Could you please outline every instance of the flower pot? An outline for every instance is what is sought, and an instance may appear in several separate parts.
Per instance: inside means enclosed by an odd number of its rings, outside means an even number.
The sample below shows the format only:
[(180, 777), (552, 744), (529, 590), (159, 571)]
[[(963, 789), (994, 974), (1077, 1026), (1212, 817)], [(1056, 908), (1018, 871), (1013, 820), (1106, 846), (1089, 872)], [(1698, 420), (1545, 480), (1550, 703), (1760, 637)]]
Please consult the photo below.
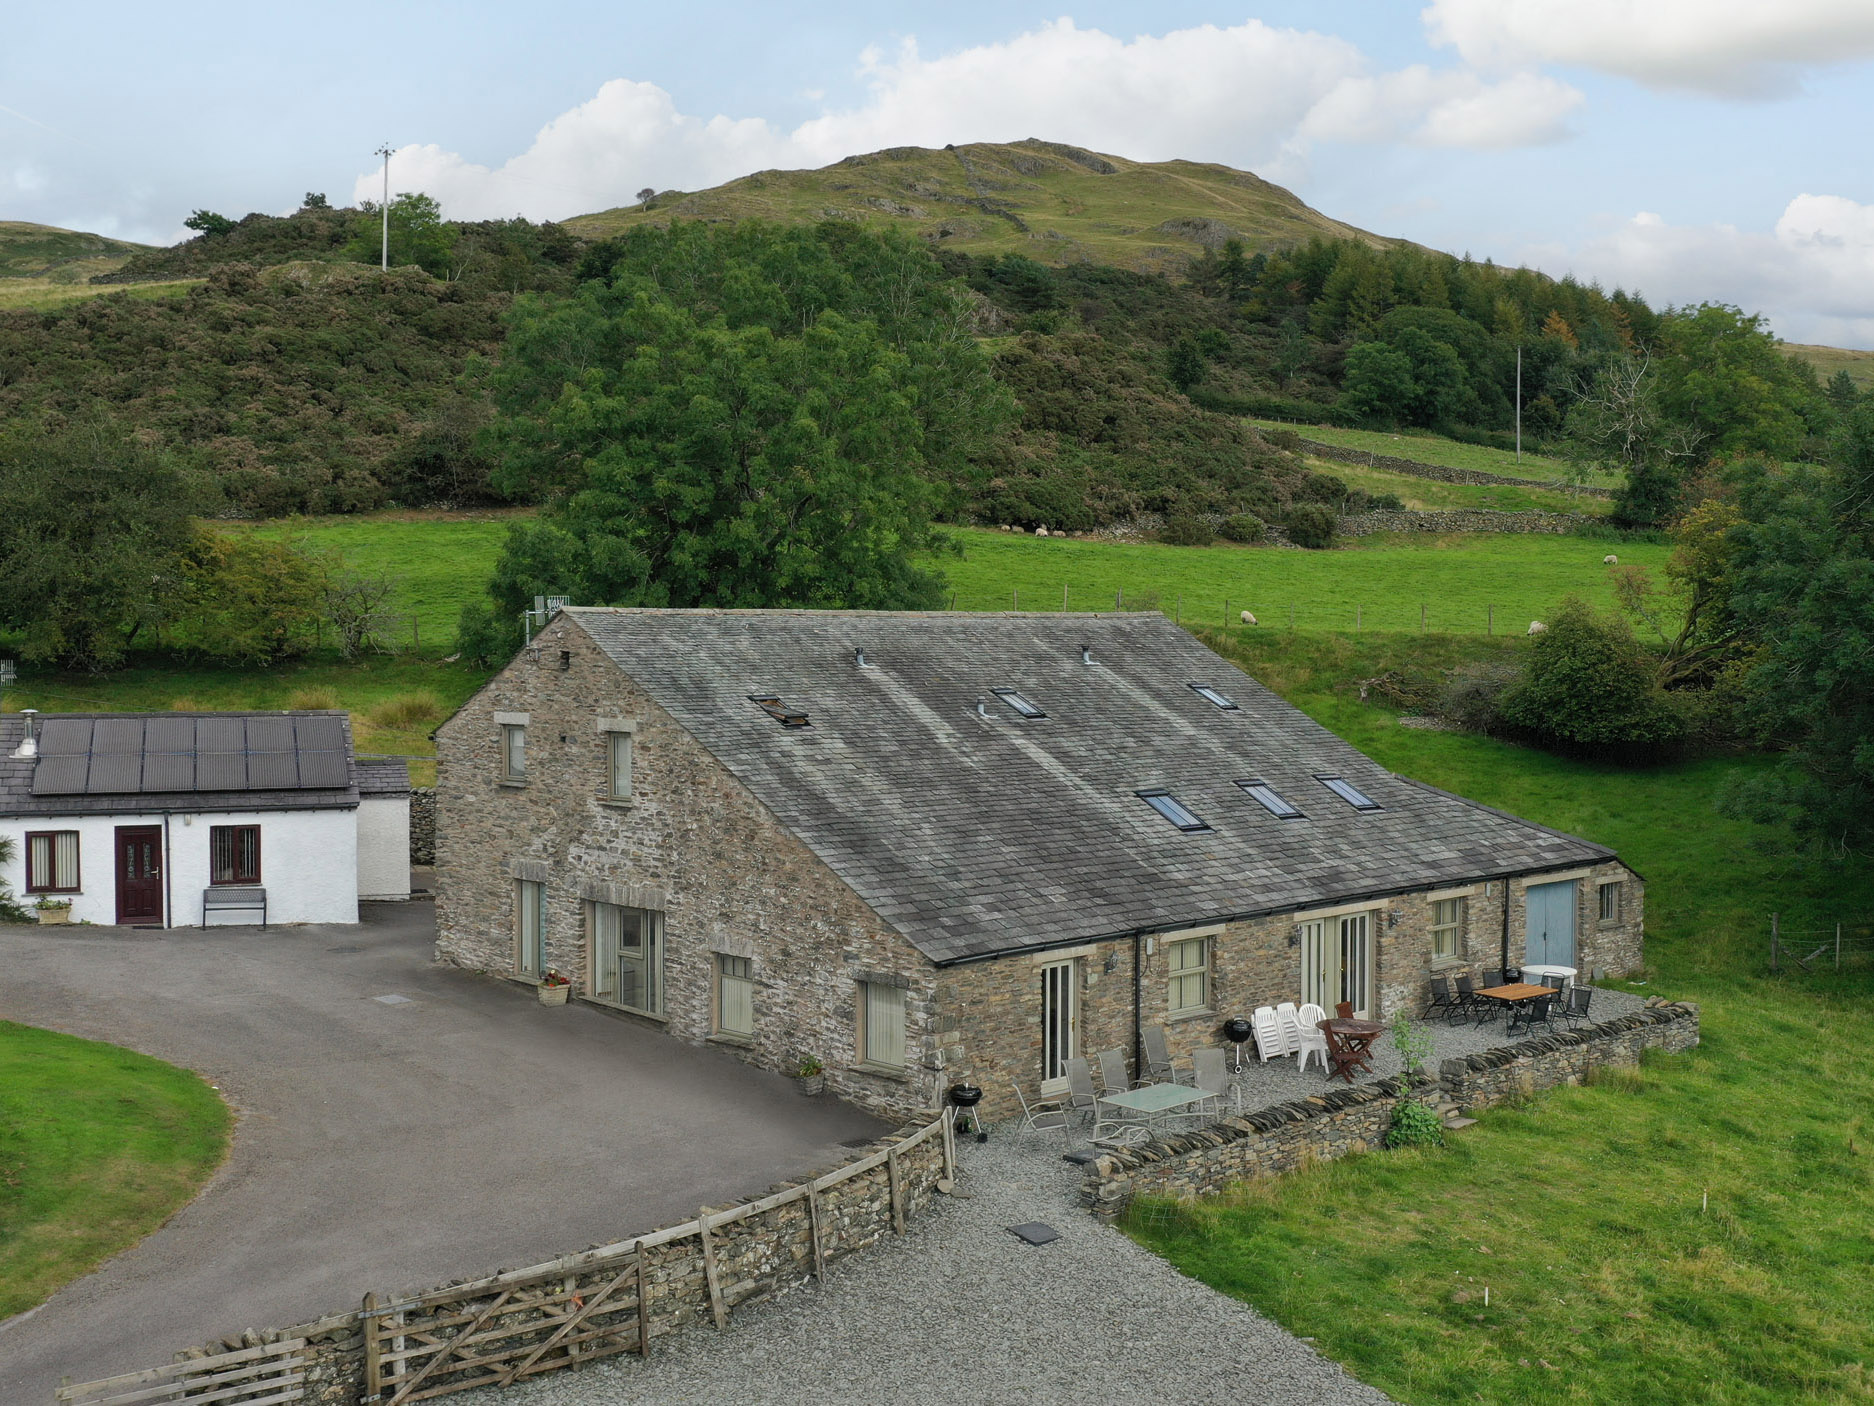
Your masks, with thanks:
[(808, 1096), (814, 1096), (822, 1093), (825, 1085), (825, 1073), (812, 1074), (814, 1075), (793, 1076), (799, 1092)]
[(38, 908), (35, 910), (38, 923), (42, 925), (68, 924), (72, 922), (72, 908), (68, 906)]
[(563, 1006), (567, 1003), (571, 988), (569, 984), (557, 984), (549, 985), (543, 984), (537, 987), (538, 999), (542, 1005), (553, 1006)]

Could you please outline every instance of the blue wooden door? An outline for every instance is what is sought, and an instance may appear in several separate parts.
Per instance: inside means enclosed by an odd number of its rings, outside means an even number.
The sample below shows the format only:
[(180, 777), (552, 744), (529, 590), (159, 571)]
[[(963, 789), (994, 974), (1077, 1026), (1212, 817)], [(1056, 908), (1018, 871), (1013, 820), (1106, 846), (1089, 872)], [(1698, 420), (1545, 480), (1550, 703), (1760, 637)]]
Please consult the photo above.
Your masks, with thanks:
[(1529, 886), (1526, 891), (1526, 964), (1575, 966), (1575, 922), (1577, 881), (1569, 881)]

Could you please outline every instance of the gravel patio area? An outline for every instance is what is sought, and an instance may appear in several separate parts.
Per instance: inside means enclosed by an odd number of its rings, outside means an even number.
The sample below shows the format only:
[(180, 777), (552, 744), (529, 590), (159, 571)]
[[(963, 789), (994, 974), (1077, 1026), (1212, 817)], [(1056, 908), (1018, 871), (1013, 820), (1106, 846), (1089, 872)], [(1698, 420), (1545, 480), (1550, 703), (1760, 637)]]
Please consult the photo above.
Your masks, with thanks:
[[(986, 1145), (960, 1141), (960, 1197), (942, 1197), (909, 1234), (838, 1263), (825, 1281), (737, 1311), (723, 1333), (701, 1326), (658, 1343), (648, 1363), (626, 1356), (507, 1389), (462, 1393), (463, 1406), (615, 1406), (620, 1403), (710, 1403), (757, 1401), (773, 1406), (815, 1406), (905, 1400), (925, 1402), (1161, 1402), (1192, 1406), (1312, 1406), (1390, 1401), (1249, 1308), (1189, 1278), (1090, 1215), (1077, 1201), (1082, 1169), (1062, 1161), (1059, 1137), (1021, 1139), (1004, 1124)], [(1051, 1225), (1062, 1238), (1037, 1248), (1020, 1241), (1006, 1227), (1037, 1221)]]

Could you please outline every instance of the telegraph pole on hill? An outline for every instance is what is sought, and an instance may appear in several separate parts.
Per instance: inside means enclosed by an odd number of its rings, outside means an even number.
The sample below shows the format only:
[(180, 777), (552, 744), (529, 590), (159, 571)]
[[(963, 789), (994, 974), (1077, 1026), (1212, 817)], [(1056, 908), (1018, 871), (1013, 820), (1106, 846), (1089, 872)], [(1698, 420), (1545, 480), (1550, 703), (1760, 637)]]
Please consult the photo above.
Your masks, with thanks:
[(383, 201), (381, 213), (382, 223), (381, 270), (388, 271), (388, 224), (389, 190), (388, 170), (391, 151), (387, 143), (375, 152), (383, 158)]

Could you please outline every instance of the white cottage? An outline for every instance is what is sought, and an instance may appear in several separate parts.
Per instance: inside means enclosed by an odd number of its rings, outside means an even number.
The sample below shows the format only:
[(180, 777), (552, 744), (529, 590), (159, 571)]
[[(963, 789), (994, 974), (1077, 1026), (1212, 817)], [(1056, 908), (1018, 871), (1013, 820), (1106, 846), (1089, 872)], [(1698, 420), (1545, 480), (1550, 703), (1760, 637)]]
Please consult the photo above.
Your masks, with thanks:
[(0, 831), (14, 840), (14, 856), (0, 872), (22, 901), (69, 900), (72, 921), (174, 928), (221, 923), (356, 923), (359, 898), (407, 898), (408, 776), (401, 759), (356, 759), (344, 712), (0, 715)]

